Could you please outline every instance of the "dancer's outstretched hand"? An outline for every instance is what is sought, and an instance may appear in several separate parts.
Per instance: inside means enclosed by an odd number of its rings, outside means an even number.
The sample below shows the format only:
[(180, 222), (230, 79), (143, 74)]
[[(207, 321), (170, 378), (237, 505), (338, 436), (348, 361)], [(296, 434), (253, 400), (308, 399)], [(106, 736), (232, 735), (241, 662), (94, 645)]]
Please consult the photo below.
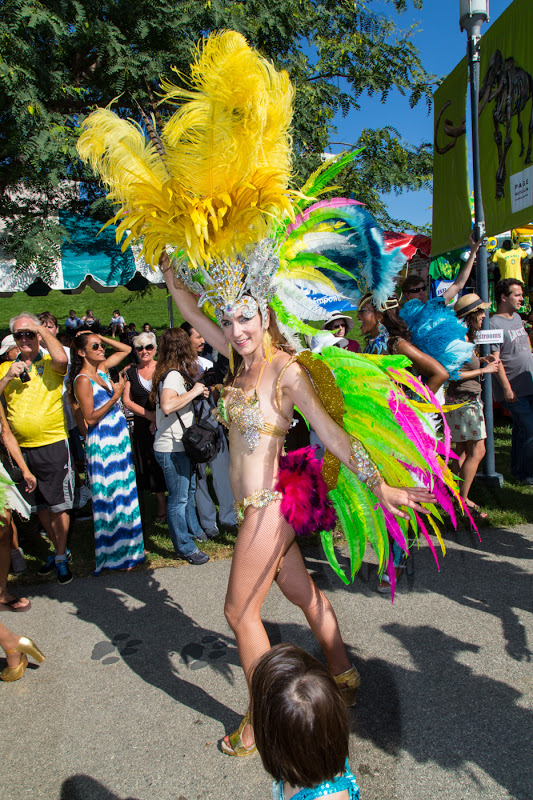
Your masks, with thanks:
[(388, 511), (396, 516), (405, 519), (409, 519), (407, 512), (401, 510), (399, 506), (406, 506), (412, 508), (419, 513), (428, 514), (429, 512), (419, 504), (424, 503), (434, 503), (436, 499), (435, 495), (423, 488), (415, 487), (406, 488), (389, 486), (387, 483), (383, 483), (374, 489), (373, 492), (383, 507)]

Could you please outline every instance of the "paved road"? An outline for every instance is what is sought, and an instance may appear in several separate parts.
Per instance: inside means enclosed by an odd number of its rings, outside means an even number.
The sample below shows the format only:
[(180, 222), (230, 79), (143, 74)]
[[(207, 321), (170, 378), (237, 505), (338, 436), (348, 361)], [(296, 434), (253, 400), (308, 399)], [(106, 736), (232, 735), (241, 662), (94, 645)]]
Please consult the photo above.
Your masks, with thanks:
[[(22, 681), (0, 685), (3, 731), (0, 786), (2, 800), (201, 800), (269, 800), (271, 785), (258, 757), (242, 760), (226, 758), (216, 747), (221, 736), (235, 727), (246, 706), (246, 692), (233, 637), (221, 611), (230, 562), (216, 562), (205, 565), (80, 579), (61, 589), (55, 582), (27, 589), (34, 606), (26, 615), (2, 611), (2, 620), (16, 631), (34, 637), (48, 658), (38, 669), (28, 669)], [(333, 602), (350, 652), (363, 677), (357, 709), (352, 713), (351, 764), (360, 782), (362, 800), (530, 800), (533, 796), (533, 724), (532, 613), (533, 525), (513, 529), (484, 531), (481, 545), (468, 532), (447, 536), (448, 553), (438, 572), (426, 547), (416, 554), (414, 577), (401, 581), (395, 605), (375, 592), (375, 565), (367, 562), (352, 587), (343, 587), (315, 550), (305, 550), (309, 568)], [(264, 604), (264, 617), (272, 642), (292, 641), (319, 656), (318, 648), (300, 612), (289, 605), (275, 586)]]

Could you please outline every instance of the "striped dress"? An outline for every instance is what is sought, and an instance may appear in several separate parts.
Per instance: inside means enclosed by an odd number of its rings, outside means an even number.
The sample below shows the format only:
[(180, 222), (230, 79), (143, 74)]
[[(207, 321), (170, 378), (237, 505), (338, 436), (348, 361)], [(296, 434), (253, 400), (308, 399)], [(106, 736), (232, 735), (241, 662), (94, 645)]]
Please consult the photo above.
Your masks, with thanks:
[[(98, 575), (102, 569), (128, 569), (145, 561), (144, 545), (136, 482), (127, 423), (119, 404), (115, 403), (105, 416), (96, 424), (88, 427), (86, 441), (87, 468), (92, 495), (95, 541), (96, 568), (94, 574)], [(91, 379), (95, 409), (99, 408), (109, 400), (112, 392), (110, 378), (104, 373), (98, 372), (99, 376), (109, 387), (108, 391)]]

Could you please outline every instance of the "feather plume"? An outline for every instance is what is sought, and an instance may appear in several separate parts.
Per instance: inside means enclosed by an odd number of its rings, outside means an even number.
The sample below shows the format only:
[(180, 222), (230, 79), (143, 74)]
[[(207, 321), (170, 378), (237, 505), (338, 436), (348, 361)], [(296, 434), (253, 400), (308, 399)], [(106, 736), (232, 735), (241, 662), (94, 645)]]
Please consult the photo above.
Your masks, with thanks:
[(457, 318), (453, 310), (443, 304), (440, 298), (424, 303), (418, 300), (411, 300), (404, 304), (399, 313), (402, 319), (406, 322), (412, 333), (412, 343), (422, 351), (429, 354), (443, 365), (452, 379), (459, 380), (461, 366), (470, 359), (475, 346), (465, 340), (467, 326)]
[(286, 72), (277, 72), (272, 64), (251, 49), (240, 34), (228, 30), (208, 38), (197, 51), (188, 89), (182, 89), (165, 80), (162, 85), (165, 93), (161, 102), (176, 102), (180, 107), (163, 128), (161, 140), (164, 151), (164, 164), (154, 143), (146, 143), (144, 135), (136, 125), (121, 119), (108, 109), (99, 109), (88, 117), (77, 147), (81, 158), (88, 161), (107, 186), (110, 199), (119, 204), (120, 209), (113, 221), (118, 224), (117, 236), (122, 237), (129, 229), (132, 239), (143, 237), (143, 257), (154, 266), (165, 247), (172, 246), (185, 252), (193, 266), (206, 265), (213, 261), (245, 254), (250, 247), (267, 236), (276, 219), (282, 216), (292, 219), (294, 214), (289, 198), (294, 194), (287, 189), (291, 165), (289, 126), (292, 115), (293, 90)]
[(330, 184), (333, 180), (342, 169), (349, 165), (354, 158), (361, 152), (363, 148), (347, 153), (342, 153), (330, 159), (328, 158), (308, 179), (301, 190), (302, 194), (308, 197), (316, 198), (327, 191), (332, 191), (336, 188)]
[[(294, 222), (287, 226), (287, 235), (280, 248), (280, 267), (289, 273), (296, 255), (303, 252), (315, 254), (321, 258), (320, 271), (331, 281), (342, 296), (356, 300), (365, 292), (372, 290), (376, 305), (382, 304), (394, 292), (396, 276), (406, 260), (399, 248), (390, 252), (386, 251), (384, 241), (380, 231), (370, 214), (354, 201), (339, 198), (327, 201), (322, 201), (302, 210)], [(327, 266), (326, 259), (337, 266), (333, 271)]]

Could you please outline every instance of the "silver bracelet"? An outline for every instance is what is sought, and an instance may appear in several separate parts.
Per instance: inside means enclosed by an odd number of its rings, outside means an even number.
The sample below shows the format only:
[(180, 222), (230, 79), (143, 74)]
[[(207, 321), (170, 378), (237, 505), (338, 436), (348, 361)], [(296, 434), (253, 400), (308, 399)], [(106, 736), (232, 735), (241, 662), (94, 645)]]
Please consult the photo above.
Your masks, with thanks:
[(363, 446), (358, 440), (351, 438), (351, 452), (350, 461), (354, 472), (359, 480), (364, 483), (372, 491), (384, 482), (379, 472), (369, 457)]

